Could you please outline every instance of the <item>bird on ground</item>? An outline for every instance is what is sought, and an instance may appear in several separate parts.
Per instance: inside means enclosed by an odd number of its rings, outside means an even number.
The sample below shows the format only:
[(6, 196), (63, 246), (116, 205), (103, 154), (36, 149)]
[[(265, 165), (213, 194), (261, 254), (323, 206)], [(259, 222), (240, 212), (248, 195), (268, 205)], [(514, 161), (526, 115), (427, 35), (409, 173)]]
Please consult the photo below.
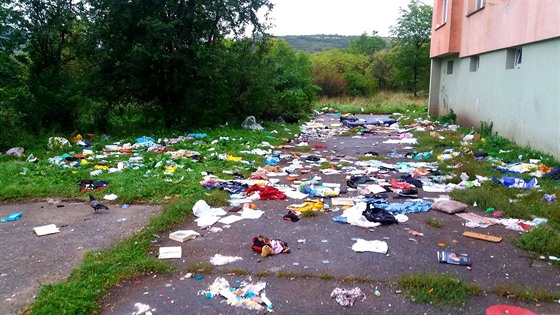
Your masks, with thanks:
[(98, 201), (92, 196), (94, 195), (89, 194), (90, 203), (89, 204), (94, 210), (95, 211), (102, 209), (105, 210), (109, 210), (109, 208)]

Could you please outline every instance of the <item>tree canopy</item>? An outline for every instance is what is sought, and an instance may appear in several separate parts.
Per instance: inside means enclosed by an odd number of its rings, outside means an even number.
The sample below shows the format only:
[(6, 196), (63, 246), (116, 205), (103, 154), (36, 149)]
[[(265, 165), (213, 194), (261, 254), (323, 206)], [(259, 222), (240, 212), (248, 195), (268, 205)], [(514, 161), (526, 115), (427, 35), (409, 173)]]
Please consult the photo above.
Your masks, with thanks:
[(427, 88), (429, 80), (429, 50), (431, 31), (432, 11), (432, 7), (421, 3), (417, 0), (412, 0), (406, 9), (401, 8), (401, 14), (397, 21), (397, 24), (391, 28), (391, 33), (395, 36), (394, 45), (395, 49), (394, 60), (396, 66), (398, 81), (403, 88), (410, 89), (416, 97), (419, 88)]

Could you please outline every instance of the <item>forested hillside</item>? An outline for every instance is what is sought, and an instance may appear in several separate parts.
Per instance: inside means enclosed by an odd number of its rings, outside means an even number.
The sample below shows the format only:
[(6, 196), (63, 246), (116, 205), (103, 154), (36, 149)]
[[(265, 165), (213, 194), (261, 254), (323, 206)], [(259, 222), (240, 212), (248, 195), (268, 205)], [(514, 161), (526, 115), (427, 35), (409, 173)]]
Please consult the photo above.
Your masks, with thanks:
[[(351, 42), (354, 41), (360, 37), (359, 35), (354, 36), (338, 35), (329, 35), (321, 34), (319, 35), (300, 35), (278, 36), (278, 38), (284, 39), (292, 47), (296, 50), (310, 53), (314, 53), (334, 49), (345, 49), (349, 47)], [(382, 39), (384, 39), (387, 44), (390, 42), (389, 36)]]

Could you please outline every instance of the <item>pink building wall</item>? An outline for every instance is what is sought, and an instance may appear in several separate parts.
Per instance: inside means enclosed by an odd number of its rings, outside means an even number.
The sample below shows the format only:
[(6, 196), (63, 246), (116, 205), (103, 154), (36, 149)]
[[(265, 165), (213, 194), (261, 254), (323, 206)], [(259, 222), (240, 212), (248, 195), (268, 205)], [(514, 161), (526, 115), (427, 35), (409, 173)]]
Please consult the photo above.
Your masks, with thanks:
[(485, 0), (484, 8), (472, 13), (474, 0), (447, 0), (447, 10), (448, 14), (447, 23), (441, 26), (441, 13), (444, 0), (434, 0), (434, 12), (432, 24), (432, 35), (430, 57), (438, 57), (453, 53), (459, 53), (459, 57), (463, 57), (480, 54), (486, 52), (530, 43), (560, 36), (560, 0)]
[(447, 0), (447, 22), (442, 25), (442, 4), (444, 0), (436, 0), (434, 6), (432, 24), (432, 34), (430, 50), (430, 57), (441, 56), (452, 53), (459, 53), (461, 44), (463, 10), (463, 0)]
[[(548, 39), (560, 36), (560, 0), (555, 0), (487, 0), (484, 8), (470, 15), (463, 18), (463, 33), (460, 51), (460, 57), (468, 56), (505, 48)], [(464, 7), (464, 15), (468, 13)]]

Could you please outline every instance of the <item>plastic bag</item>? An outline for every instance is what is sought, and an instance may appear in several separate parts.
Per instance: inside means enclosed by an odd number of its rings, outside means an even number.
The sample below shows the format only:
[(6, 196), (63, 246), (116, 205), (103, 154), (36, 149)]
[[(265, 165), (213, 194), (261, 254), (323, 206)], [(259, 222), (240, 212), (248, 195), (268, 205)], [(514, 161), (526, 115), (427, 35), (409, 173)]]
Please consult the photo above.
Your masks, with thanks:
[(256, 120), (254, 116), (248, 116), (243, 122), (241, 125), (243, 129), (260, 130), (264, 130), (264, 129), (260, 124), (256, 123)]

